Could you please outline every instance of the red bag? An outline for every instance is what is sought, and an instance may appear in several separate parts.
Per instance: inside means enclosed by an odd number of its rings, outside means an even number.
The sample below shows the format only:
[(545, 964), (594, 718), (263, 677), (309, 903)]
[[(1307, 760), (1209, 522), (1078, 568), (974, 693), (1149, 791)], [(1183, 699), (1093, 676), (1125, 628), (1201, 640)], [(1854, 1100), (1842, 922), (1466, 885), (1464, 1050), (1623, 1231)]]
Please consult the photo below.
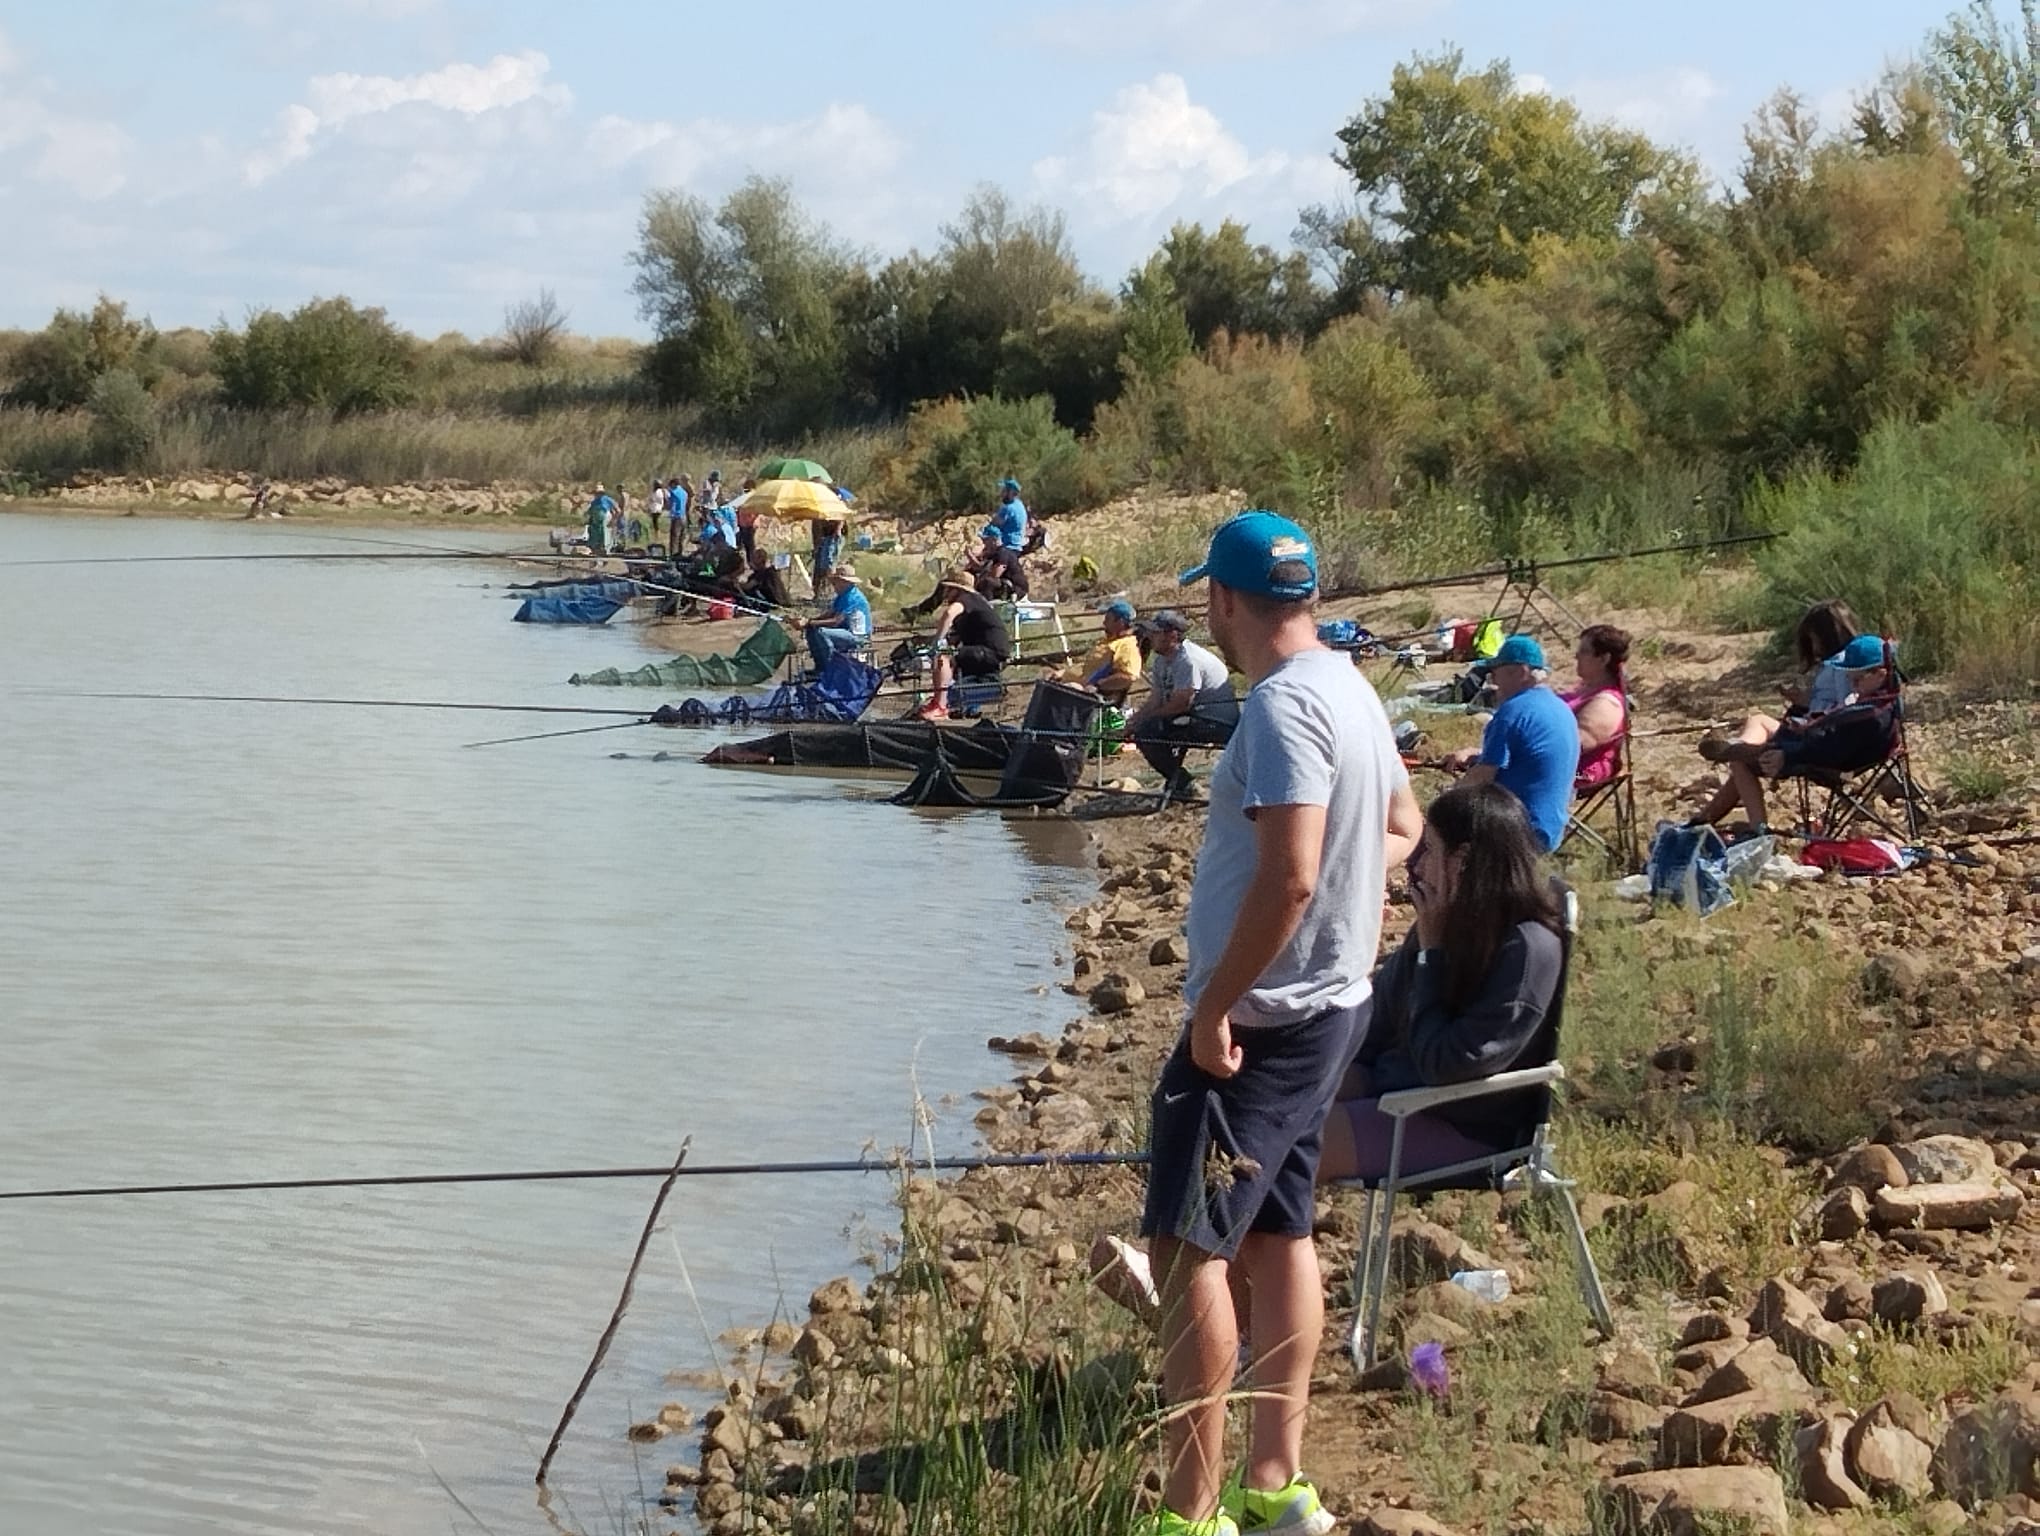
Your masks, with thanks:
[(1908, 867), (1912, 861), (1898, 845), (1882, 839), (1858, 838), (1841, 840), (1819, 839), (1809, 841), (1799, 853), (1800, 863), (1823, 869), (1837, 869), (1847, 874), (1879, 874), (1897, 872)]

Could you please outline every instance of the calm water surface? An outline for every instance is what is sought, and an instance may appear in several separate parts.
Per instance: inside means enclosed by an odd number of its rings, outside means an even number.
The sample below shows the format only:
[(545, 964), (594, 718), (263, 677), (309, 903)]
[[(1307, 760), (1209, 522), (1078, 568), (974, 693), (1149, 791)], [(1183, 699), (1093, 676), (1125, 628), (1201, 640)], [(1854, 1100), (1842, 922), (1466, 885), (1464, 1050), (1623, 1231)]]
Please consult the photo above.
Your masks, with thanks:
[[(468, 751), (466, 741), (579, 723), (536, 716), (78, 699), (57, 691), (178, 691), (637, 705), (645, 696), (566, 687), (569, 673), (647, 657), (632, 632), (515, 626), (500, 584), (524, 575), (478, 562), (13, 565), (31, 558), (365, 549), (294, 527), (10, 516), (0, 527), (0, 1187), (664, 1162), (690, 1132), (696, 1161), (852, 1156), (909, 1139), (914, 1090), (947, 1107), (937, 1136), (952, 1151), (970, 1145), (968, 1088), (1002, 1075), (984, 1036), (1058, 1024), (1059, 907), (1078, 894), (1081, 841), (1068, 827), (910, 814), (840, 785), (649, 761), (652, 748), (706, 749), (708, 737), (622, 732)], [(537, 1457), (612, 1305), (653, 1187), (625, 1182), (0, 1204), (0, 1531), (49, 1533), (406, 1532), (467, 1528), (434, 1473), (500, 1533), (546, 1528), (529, 1489)], [(883, 1178), (683, 1181), (667, 1213), (711, 1332), (761, 1322), (854, 1259), (861, 1216), (887, 1221)], [(640, 1495), (624, 1427), (682, 1393), (664, 1379), (712, 1360), (670, 1239), (656, 1238), (631, 1313), (555, 1467), (579, 1527), (612, 1532)], [(647, 1449), (643, 1484), (656, 1494), (672, 1443)]]

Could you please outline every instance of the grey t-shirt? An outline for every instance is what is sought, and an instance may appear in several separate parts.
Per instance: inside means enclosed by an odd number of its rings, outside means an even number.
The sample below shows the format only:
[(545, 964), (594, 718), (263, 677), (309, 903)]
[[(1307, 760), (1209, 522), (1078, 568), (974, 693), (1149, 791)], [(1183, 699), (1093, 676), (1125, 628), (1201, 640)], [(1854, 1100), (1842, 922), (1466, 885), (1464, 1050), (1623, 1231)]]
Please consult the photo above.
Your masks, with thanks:
[(1249, 812), (1270, 805), (1324, 805), (1328, 814), (1318, 884), (1294, 936), (1230, 1015), (1238, 1025), (1289, 1023), (1358, 1004), (1369, 997), (1385, 895), (1387, 818), (1393, 793), (1408, 780), (1377, 693), (1344, 654), (1319, 646), (1290, 657), (1254, 687), (1241, 705), (1239, 724), (1212, 773), (1207, 830), (1195, 874), (1186, 928), (1189, 956), (1184, 998), (1194, 1006), (1227, 944), (1257, 864), (1256, 832)]
[(1157, 702), (1185, 689), (1193, 691), (1193, 708), (1199, 716), (1209, 719), (1236, 719), (1238, 707), (1229, 669), (1224, 661), (1208, 649), (1185, 639), (1173, 656), (1153, 655), (1149, 669), (1149, 680)]

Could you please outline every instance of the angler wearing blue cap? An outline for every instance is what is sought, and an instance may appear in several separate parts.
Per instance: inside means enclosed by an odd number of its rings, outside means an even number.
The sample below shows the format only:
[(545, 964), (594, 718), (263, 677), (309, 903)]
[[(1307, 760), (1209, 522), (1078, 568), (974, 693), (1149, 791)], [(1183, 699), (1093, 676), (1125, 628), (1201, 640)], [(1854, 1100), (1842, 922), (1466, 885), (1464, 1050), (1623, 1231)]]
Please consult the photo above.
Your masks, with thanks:
[[(1313, 609), (1318, 561), (1308, 533), (1289, 519), (1258, 509), (1235, 516), (1213, 533), (1206, 559), (1181, 580), (1210, 582), (1207, 626), (1227, 660), (1252, 685), (1209, 782), (1210, 808), (1187, 915), (1186, 1021), (1152, 1097), (1150, 1180), (1141, 1224), (1159, 1291), (1165, 1397), (1171, 1406), (1162, 1506), (1135, 1528), (1147, 1536), (1247, 1529), (1323, 1536), (1338, 1524), (1300, 1470), (1302, 1431), (1323, 1313), (1322, 1283), (1312, 1239), (1315, 1174), (1327, 1110), (1365, 1031), (1389, 863), (1407, 858), (1423, 827), (1380, 700), (1348, 658), (1319, 641)], [(1235, 1266), (1252, 1288), (1253, 1425), (1244, 1477), (1228, 1479), (1223, 1430), (1240, 1344), (1228, 1283)]]
[(1446, 767), (1464, 772), (1468, 783), (1496, 782), (1522, 801), (1546, 851), (1555, 850), (1563, 836), (1572, 801), (1580, 751), (1578, 725), (1570, 709), (1546, 683), (1546, 659), (1540, 643), (1527, 634), (1513, 634), (1503, 641), (1489, 669), (1500, 701), (1484, 732), (1482, 745), (1446, 757)]
[(1024, 549), (1027, 539), (1029, 512), (1020, 498), (1021, 486), (1015, 478), (1007, 477), (1001, 481), (999, 505), (982, 531), (986, 539), (997, 538), (1001, 548), (1017, 555)]

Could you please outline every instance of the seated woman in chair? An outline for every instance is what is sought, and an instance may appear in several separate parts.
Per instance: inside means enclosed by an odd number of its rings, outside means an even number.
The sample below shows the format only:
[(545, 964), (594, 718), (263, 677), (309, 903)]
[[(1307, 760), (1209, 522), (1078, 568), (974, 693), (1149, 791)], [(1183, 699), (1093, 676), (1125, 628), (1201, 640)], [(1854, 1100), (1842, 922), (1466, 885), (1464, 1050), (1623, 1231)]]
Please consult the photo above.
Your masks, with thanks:
[(1822, 710), (1786, 719), (1765, 741), (1702, 742), (1703, 753), (1727, 766), (1729, 779), (1706, 808), (1689, 820), (1688, 825), (1713, 824), (1733, 804), (1740, 804), (1753, 832), (1763, 832), (1768, 824), (1763, 780), (1821, 771), (1852, 772), (1873, 766), (1889, 752), (1896, 720), (1890, 701), (1897, 682), (1886, 662), (1892, 643), (1876, 635), (1858, 635), (1822, 664)]
[(1626, 631), (1600, 623), (1583, 630), (1575, 657), (1579, 687), (1559, 695), (1575, 715), (1580, 737), (1580, 756), (1574, 784), (1585, 791), (1615, 778), (1630, 725), (1625, 670), (1631, 640)]
[[(1841, 705), (1851, 691), (1845, 674), (1827, 663), (1859, 635), (1860, 625), (1847, 603), (1831, 599), (1809, 608), (1796, 626), (1793, 644), (1801, 678), (1779, 689), (1787, 704), (1781, 719), (1757, 711), (1745, 719), (1733, 738), (1706, 736), (1699, 744), (1700, 755), (1712, 762), (1734, 763), (1746, 753), (1751, 757), (1769, 745), (1782, 729), (1795, 723), (1808, 721)], [(1740, 804), (1748, 811), (1753, 803), (1760, 808), (1762, 797), (1753, 775), (1739, 774), (1732, 767), (1729, 777), (1704, 808), (1689, 819), (1688, 825), (1716, 824)], [(1753, 826), (1761, 824), (1761, 814), (1751, 821)]]
[[(1378, 1108), (1380, 1095), (1398, 1090), (1473, 1081), (1549, 1059), (1549, 1019), (1565, 963), (1560, 891), (1540, 868), (1543, 849), (1517, 796), (1493, 783), (1452, 786), (1431, 805), (1407, 869), (1417, 920), (1403, 943), (1374, 973), (1370, 1018), (1362, 1047), (1327, 1114), (1317, 1182), (1385, 1176), (1396, 1122)], [(1405, 1117), (1401, 1172), (1409, 1175), (1483, 1157), (1517, 1146), (1531, 1130), (1517, 1094), (1454, 1103)], [(1158, 1304), (1146, 1255), (1115, 1235), (1098, 1238), (1089, 1255), (1092, 1278), (1104, 1294), (1141, 1315), (1153, 1317)]]
[[(1565, 962), (1560, 894), (1540, 867), (1542, 848), (1518, 799), (1495, 784), (1454, 786), (1432, 803), (1407, 871), (1416, 920), (1404, 943), (1375, 973), (1370, 1025), (1326, 1124), (1318, 1180), (1378, 1177), (1386, 1173), (1395, 1121), (1378, 1108), (1379, 1096), (1396, 1090), (1470, 1082), (1548, 1058), (1550, 1012)], [(1532, 1129), (1508, 1099), (1474, 1099), (1411, 1115), (1404, 1119), (1403, 1172), (1420, 1172), (1506, 1150)]]

